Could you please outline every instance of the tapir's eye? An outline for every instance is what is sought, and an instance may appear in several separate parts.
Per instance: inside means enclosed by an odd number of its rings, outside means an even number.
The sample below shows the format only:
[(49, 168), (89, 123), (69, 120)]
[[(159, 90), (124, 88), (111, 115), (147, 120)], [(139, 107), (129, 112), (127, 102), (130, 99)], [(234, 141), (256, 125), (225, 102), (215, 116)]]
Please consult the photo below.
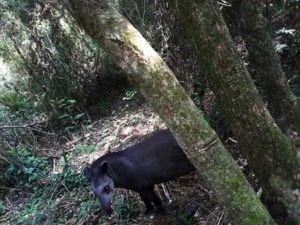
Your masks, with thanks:
[(104, 192), (109, 193), (110, 189), (111, 188), (107, 185), (106, 185), (103, 190)]

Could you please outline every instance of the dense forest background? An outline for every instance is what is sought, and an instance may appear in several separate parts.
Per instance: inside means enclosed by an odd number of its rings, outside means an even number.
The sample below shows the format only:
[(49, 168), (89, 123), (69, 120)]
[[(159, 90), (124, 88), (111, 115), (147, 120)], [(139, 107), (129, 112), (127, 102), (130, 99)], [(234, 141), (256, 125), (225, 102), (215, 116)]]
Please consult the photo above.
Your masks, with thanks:
[[(99, 204), (92, 196), (88, 183), (81, 173), (82, 167), (109, 151), (120, 150), (137, 142), (165, 125), (147, 103), (145, 99), (127, 79), (125, 72), (110, 60), (100, 44), (88, 36), (64, 7), (56, 1), (20, 0), (0, 0), (0, 186), (0, 224), (182, 224), (230, 224), (230, 218), (219, 204), (212, 191), (193, 174), (178, 179), (162, 186), (158, 185), (156, 190), (167, 205), (168, 212), (165, 217), (150, 218), (142, 215), (143, 207), (137, 195), (131, 191), (118, 190), (114, 198), (114, 206), (116, 213), (108, 219), (100, 209)], [(205, 119), (216, 132), (224, 144), (236, 160), (251, 184), (258, 193), (262, 190), (256, 177), (244, 157), (240, 154), (238, 141), (223, 113), (209, 84), (203, 66), (199, 64), (192, 45), (169, 5), (165, 1), (137, 0), (122, 1), (118, 2), (118, 10), (135, 26), (170, 67), (185, 90), (198, 107), (205, 113)], [(284, 1), (270, 1), (264, 0), (262, 11), (267, 23), (267, 29), (272, 38), (274, 48), (278, 54), (289, 86), (296, 96), (300, 96), (300, 2), (296, 0)], [(223, 1), (213, 2), (221, 11), (233, 38), (235, 46), (248, 71), (257, 71), (249, 55), (245, 38), (241, 32), (236, 1)], [(300, 145), (297, 129), (286, 129), (281, 118), (275, 118), (284, 132), (289, 135), (297, 147)], [(258, 88), (263, 86), (260, 79), (253, 79)], [(268, 101), (263, 91), (259, 89), (264, 101)]]

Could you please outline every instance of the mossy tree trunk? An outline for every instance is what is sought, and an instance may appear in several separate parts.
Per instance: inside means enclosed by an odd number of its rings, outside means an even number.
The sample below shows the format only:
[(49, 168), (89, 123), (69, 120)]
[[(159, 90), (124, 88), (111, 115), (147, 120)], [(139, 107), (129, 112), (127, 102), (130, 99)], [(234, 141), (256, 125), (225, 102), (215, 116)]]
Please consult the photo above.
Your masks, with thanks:
[(299, 163), (297, 159), (297, 155), (294, 147), (288, 138), (283, 134), (274, 121), (259, 95), (257, 90), (235, 48), (227, 27), (214, 1), (208, 0), (205, 1), (193, 0), (182, 1), (178, 0), (169, 0), (170, 5), (174, 8), (176, 15), (181, 23), (187, 37), (193, 45), (203, 71), (205, 73), (210, 86), (217, 96), (217, 100), (225, 117), (230, 124), (234, 132), (238, 139), (241, 149), (259, 180), (263, 190), (263, 198), (268, 205), (271, 212), (281, 221), (285, 219), (289, 221), (292, 220), (299, 224), (299, 202), (294, 194), (295, 192), (299, 191)]
[(110, 1), (82, 0), (70, 0), (64, 2), (76, 20), (86, 31), (90, 36), (94, 38), (109, 55), (113, 61), (129, 74), (129, 79), (139, 90), (169, 127), (191, 161), (195, 166), (199, 175), (204, 178), (214, 191), (220, 203), (224, 206), (235, 223), (239, 225), (258, 225), (275, 224), (274, 222), (258, 199), (255, 193), (245, 178), (237, 165), (214, 132), (205, 121), (202, 114), (188, 96), (169, 68), (158, 54), (153, 50), (149, 44), (131, 24), (111, 5)]
[(296, 131), (300, 132), (300, 105), (296, 103), (298, 102), (287, 83), (284, 71), (283, 71), (279, 57), (275, 50), (271, 37), (267, 30), (267, 24), (262, 12), (262, 2), (257, 0), (236, 0), (234, 5), (239, 5), (239, 9), (241, 34), (245, 40), (249, 55), (250, 62), (253, 69), (251, 74), (252, 78), (256, 80), (259, 85), (266, 100), (270, 112), (275, 119), (277, 123), (283, 130), (287, 130), (290, 126), (291, 123)]

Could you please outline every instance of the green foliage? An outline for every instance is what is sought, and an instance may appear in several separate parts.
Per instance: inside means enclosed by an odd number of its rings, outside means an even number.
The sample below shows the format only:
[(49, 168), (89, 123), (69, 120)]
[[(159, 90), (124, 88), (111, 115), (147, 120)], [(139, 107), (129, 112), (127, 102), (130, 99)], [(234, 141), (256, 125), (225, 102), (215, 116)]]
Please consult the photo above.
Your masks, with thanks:
[(85, 180), (83, 176), (77, 172), (73, 166), (69, 165), (65, 165), (61, 174), (53, 175), (51, 180), (55, 182), (53, 183), (60, 182), (65, 187), (69, 190), (70, 190), (77, 187), (84, 186)]
[(195, 224), (195, 220), (193, 219), (194, 218), (189, 216), (185, 213), (183, 213), (178, 216), (178, 220), (179, 220), (181, 225), (191, 225)]
[[(104, 67), (106, 57), (102, 52), (98, 45), (93, 42), (88, 36), (82, 33), (76, 24), (67, 13), (62, 13), (59, 5), (52, 1), (35, 3), (37, 1), (30, 1), (12, 0), (10, 1), (1, 1), (2, 10), (7, 15), (3, 21), (6, 29), (6, 36), (1, 37), (0, 52), (0, 56), (11, 68), (15, 68), (14, 72), (16, 76), (16, 80), (22, 82), (23, 86), (18, 89), (18, 93), (26, 93), (26, 99), (35, 104), (35, 111), (47, 117), (52, 125), (60, 127), (67, 125), (76, 126), (76, 123), (84, 119), (86, 110), (97, 98), (97, 80)], [(5, 95), (4, 98), (6, 104), (14, 110), (18, 110), (22, 105), (24, 99), (16, 99), (16, 97), (20, 98), (20, 95), (12, 96), (17, 101), (14, 106)], [(15, 54), (18, 57), (10, 57)]]
[[(128, 86), (128, 82), (124, 82), (125, 75), (113, 64), (109, 60), (101, 48), (80, 29), (69, 14), (60, 8), (62, 7), (54, 1), (42, 1), (38, 2), (30, 0), (26, 1), (16, 0), (0, 1), (0, 16), (5, 30), (0, 38), (0, 57), (5, 62), (10, 73), (14, 78), (8, 89), (8, 93), (1, 94), (3, 103), (14, 112), (21, 110), (30, 112), (47, 120), (50, 129), (65, 127), (64, 132), (69, 134), (81, 126), (82, 121), (88, 120), (89, 109), (98, 115), (102, 113), (106, 115), (110, 113), (110, 107), (114, 98), (119, 96), (121, 91)], [(128, 92), (125, 98), (134, 98), (135, 92)]]
[(14, 151), (9, 151), (8, 156), (13, 159), (15, 163), (8, 166), (6, 170), (5, 174), (3, 178), (10, 183), (17, 183), (30, 189), (30, 188), (37, 189), (37, 185), (32, 185), (37, 181), (45, 176), (49, 170), (47, 159), (43, 157), (39, 157), (32, 155), (31, 151), (25, 148), (18, 148)]
[(79, 153), (86, 153), (84, 152), (88, 153), (92, 153), (91, 152), (95, 151), (95, 146), (93, 145), (88, 145), (78, 144), (75, 146), (75, 150)]
[(41, 207), (43, 203), (39, 200), (39, 198), (32, 197), (30, 202), (28, 203), (24, 209), (19, 212), (16, 212), (15, 217), (15, 221), (17, 224), (32, 225), (36, 225), (40, 224), (45, 221), (45, 216), (43, 212), (41, 211)]
[(123, 195), (116, 197), (114, 204), (115, 204), (115, 209), (119, 216), (123, 219), (128, 219), (136, 217), (139, 213), (139, 209), (138, 202), (133, 200), (134, 199), (127, 199), (126, 202)]
[[(48, 187), (43, 196), (37, 195), (33, 195), (28, 202), (25, 208), (19, 212), (15, 212), (15, 220), (20, 224), (64, 224), (68, 219), (75, 218), (82, 218), (87, 217), (93, 212), (100, 208), (98, 203), (94, 201), (80, 200), (87, 194), (85, 190), (81, 189), (74, 190), (74, 192), (67, 192), (58, 196), (53, 196), (53, 200), (48, 197), (53, 195)], [(76, 211), (74, 211), (74, 206), (76, 206)], [(52, 190), (52, 192), (56, 190)]]
[(76, 104), (76, 100), (72, 99), (61, 99), (56, 102), (53, 102), (53, 106), (54, 104), (56, 109), (54, 111), (56, 115), (54, 116), (53, 114), (52, 118), (54, 121), (54, 123), (59, 123), (62, 125), (70, 125), (66, 128), (69, 129), (74, 129), (76, 125), (77, 125), (86, 117), (85, 113), (80, 113), (77, 109)]
[[(61, 173), (52, 173), (52, 165), (46, 158), (32, 155), (32, 151), (30, 149), (22, 148), (18, 148), (17, 152), (13, 151), (9, 153), (16, 159), (14, 164), (8, 165), (5, 171), (4, 177), (7, 181), (11, 180), (14, 182), (5, 182), (5, 186), (9, 186), (12, 188), (20, 188), (28, 193), (31, 193), (28, 198), (23, 200), (26, 204), (18, 210), (14, 211), (11, 217), (13, 224), (37, 225), (38, 224), (64, 224), (67, 219), (74, 218), (78, 218), (78, 214), (82, 217), (87, 217), (92, 212), (99, 208), (99, 204), (97, 202), (90, 200), (88, 185), (84, 177), (72, 165), (66, 164), (63, 167)], [(5, 211), (5, 205), (0, 201), (0, 214)]]
[(10, 44), (6, 41), (2, 39), (4, 38), (1, 38), (0, 47), (0, 56), (1, 56), (5, 59), (9, 60), (13, 59), (11, 57), (11, 48), (12, 48)]
[(0, 202), (0, 215), (4, 213), (5, 211), (5, 206), (1, 200)]
[(212, 124), (212, 118), (210, 116), (206, 115), (204, 115), (204, 118), (206, 122), (210, 125)]
[(288, 47), (286, 44), (284, 44), (276, 43), (275, 48), (275, 49), (277, 53), (281, 53), (285, 50), (284, 49)]
[(11, 110), (15, 112), (20, 112), (31, 111), (29, 110), (33, 107), (28, 98), (14, 91), (10, 90), (11, 91), (6, 91), (2, 93), (0, 93), (0, 103), (5, 106), (7, 107)]
[(136, 96), (137, 92), (138, 91), (134, 88), (129, 88), (125, 93), (125, 97), (123, 97), (123, 100), (131, 100)]
[(95, 201), (96, 200), (87, 199), (86, 200), (81, 202), (80, 205), (79, 217), (85, 217), (91, 213), (93, 211), (97, 211), (95, 210), (99, 209), (99, 202)]
[[(282, 36), (286, 35), (295, 36), (296, 30), (294, 29), (287, 29), (284, 27), (282, 28), (281, 28), (275, 32), (276, 36)], [(286, 50), (288, 47), (289, 46), (285, 43), (281, 43), (279, 39), (274, 42), (275, 44), (275, 49), (277, 53), (282, 54), (284, 50)]]

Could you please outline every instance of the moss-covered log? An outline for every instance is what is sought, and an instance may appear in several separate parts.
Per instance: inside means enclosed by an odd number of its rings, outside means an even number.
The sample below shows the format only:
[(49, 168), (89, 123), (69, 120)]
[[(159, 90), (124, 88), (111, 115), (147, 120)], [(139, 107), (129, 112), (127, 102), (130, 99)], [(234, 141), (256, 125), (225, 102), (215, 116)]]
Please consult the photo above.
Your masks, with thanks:
[(217, 197), (220, 202), (226, 209), (236, 224), (243, 225), (252, 225), (275, 224), (270, 216), (258, 199), (255, 193), (246, 180), (241, 171), (214, 132), (205, 121), (202, 114), (188, 96), (169, 68), (158, 54), (153, 50), (149, 44), (131, 24), (107, 1), (85, 0), (71, 0), (66, 3), (68, 8), (77, 21), (86, 31), (90, 36), (94, 38), (109, 55), (113, 61), (129, 74), (130, 81), (136, 86), (149, 102), (156, 111), (167, 124), (191, 161), (195, 166), (198, 172), (214, 190)]
[(205, 1), (193, 0), (182, 1), (178, 0), (169, 0), (170, 5), (173, 6), (175, 12), (181, 23), (187, 37), (193, 45), (203, 70), (211, 87), (217, 96), (217, 99), (225, 117), (228, 121), (238, 139), (241, 149), (258, 178), (263, 190), (263, 198), (268, 205), (271, 211), (280, 221), (284, 219), (293, 221), (299, 224), (299, 202), (294, 194), (299, 191), (298, 183), (299, 181), (299, 164), (294, 146), (286, 136), (280, 130), (261, 99), (255, 86), (237, 53), (227, 27), (214, 1), (208, 0)]

